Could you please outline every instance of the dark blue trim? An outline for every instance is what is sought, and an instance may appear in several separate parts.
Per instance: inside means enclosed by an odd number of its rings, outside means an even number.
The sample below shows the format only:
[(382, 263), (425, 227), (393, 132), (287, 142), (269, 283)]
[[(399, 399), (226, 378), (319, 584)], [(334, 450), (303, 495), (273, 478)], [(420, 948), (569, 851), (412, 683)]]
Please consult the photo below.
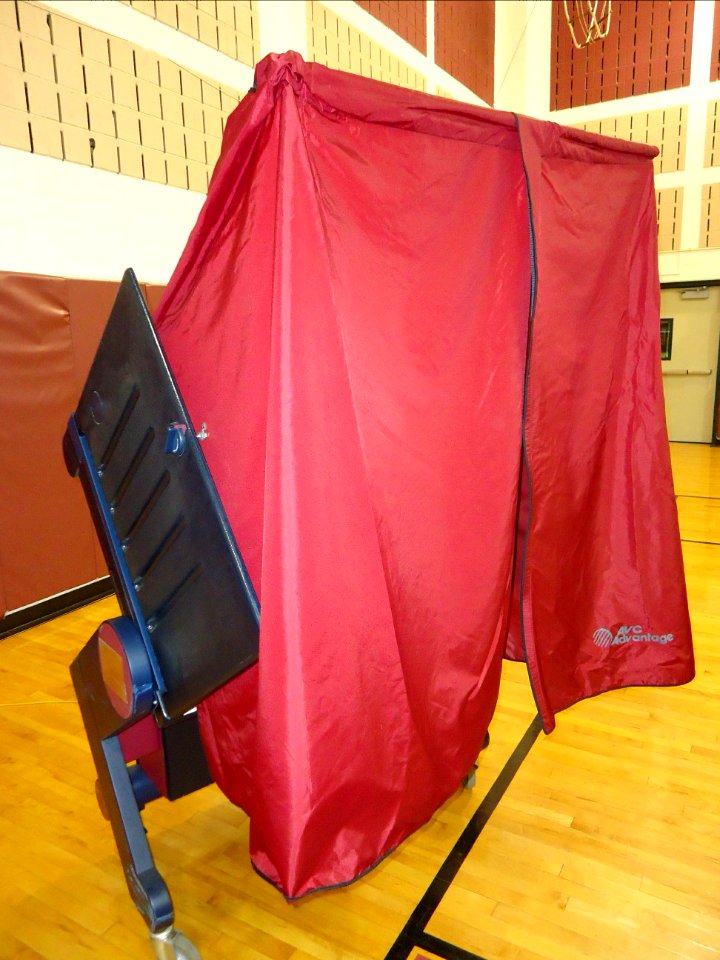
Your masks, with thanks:
[(142, 639), (149, 661), (159, 704), (162, 708), (162, 696), (165, 686), (142, 611), (132, 584), (132, 577), (126, 563), (122, 546), (116, 532), (110, 508), (98, 476), (97, 468), (87, 440), (80, 432), (74, 414), (69, 419), (66, 436), (70, 441), (82, 480), (89, 489), (89, 503), (102, 527), (101, 539), (103, 546), (110, 554), (108, 560), (111, 571), (116, 572), (115, 586), (122, 609), (134, 623)]

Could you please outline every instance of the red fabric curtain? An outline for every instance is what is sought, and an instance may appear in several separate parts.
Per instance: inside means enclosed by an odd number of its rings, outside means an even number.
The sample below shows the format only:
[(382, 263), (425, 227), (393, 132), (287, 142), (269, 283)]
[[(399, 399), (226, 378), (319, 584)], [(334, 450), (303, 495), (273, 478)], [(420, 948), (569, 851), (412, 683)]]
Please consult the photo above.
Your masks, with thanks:
[[(195, 424), (208, 424), (204, 451), (262, 604), (259, 665), (212, 695), (200, 708), (203, 737), (213, 772), (221, 788), (251, 816), (251, 854), (256, 868), (291, 897), (356, 878), (422, 823), (456, 789), (477, 755), (495, 706), (503, 652), (525, 653), (548, 730), (556, 708), (614, 683), (619, 646), (592, 643), (596, 629), (673, 630), (672, 642), (636, 641), (626, 652), (647, 654), (619, 682), (680, 682), (691, 675), (691, 656), (674, 515), (664, 510), (651, 548), (673, 541), (652, 566), (622, 555), (619, 580), (643, 585), (617, 593), (615, 606), (597, 601), (615, 582), (601, 564), (638, 539), (614, 529), (630, 510), (653, 512), (658, 483), (672, 497), (666, 450), (652, 314), (652, 243), (646, 215), (653, 174), (647, 150), (622, 153), (596, 138), (569, 139), (567, 149), (581, 168), (567, 213), (561, 174), (547, 179), (545, 139), (555, 125), (518, 124), (512, 115), (468, 107), (305, 64), (292, 53), (259, 64), (256, 87), (231, 118), (209, 196), (156, 317), (165, 348)], [(597, 575), (587, 572), (588, 590), (570, 592), (564, 614), (564, 572), (549, 570), (587, 512), (589, 547), (577, 559), (596, 567), (595, 545), (608, 533)], [(594, 201), (583, 191), (609, 185), (617, 173), (622, 183), (606, 212), (607, 227), (593, 239)], [(578, 650), (581, 678), (553, 670), (557, 643)], [(654, 602), (666, 586), (673, 594), (673, 617), (647, 616), (635, 604)], [(638, 469), (626, 447), (637, 427), (649, 442)], [(606, 277), (621, 289), (593, 313), (577, 313), (596, 301)], [(581, 480), (587, 492), (555, 521), (549, 516)], [(523, 459), (533, 506), (518, 520)], [(596, 362), (594, 344), (603, 348), (602, 373), (585, 381), (584, 364)], [(620, 266), (610, 264), (618, 230), (628, 248)], [(594, 452), (607, 417), (615, 424), (600, 455)], [(569, 476), (561, 472), (570, 437), (577, 443)], [(581, 290), (557, 300), (570, 274)], [(609, 486), (592, 484), (599, 457)], [(668, 567), (655, 586), (644, 583), (660, 563)], [(545, 399), (548, 379), (573, 385), (569, 393), (555, 386)], [(523, 638), (512, 623), (523, 608)], [(575, 215), (588, 222), (576, 235)]]
[[(693, 659), (677, 517), (665, 423), (660, 360), (659, 297), (654, 186), (650, 164), (635, 146), (521, 118), (519, 122), (536, 235), (537, 296), (532, 327), (525, 434), (532, 507), (524, 555), (524, 575), (512, 609), (523, 613), (527, 661), (547, 731), (554, 726), (554, 713), (583, 698), (620, 686), (683, 683), (693, 677)], [(512, 630), (515, 647), (521, 630)]]

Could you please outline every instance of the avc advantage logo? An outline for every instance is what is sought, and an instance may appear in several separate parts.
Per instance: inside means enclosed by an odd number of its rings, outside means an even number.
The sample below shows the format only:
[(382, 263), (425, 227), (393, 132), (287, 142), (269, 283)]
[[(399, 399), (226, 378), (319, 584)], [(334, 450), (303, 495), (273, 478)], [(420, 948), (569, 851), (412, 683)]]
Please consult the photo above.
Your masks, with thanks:
[(600, 627), (593, 632), (593, 642), (597, 647), (605, 648), (633, 643), (656, 643), (664, 645), (673, 642), (674, 634), (654, 634), (647, 631), (639, 624), (629, 626), (625, 625), (619, 627), (615, 634), (606, 627)]

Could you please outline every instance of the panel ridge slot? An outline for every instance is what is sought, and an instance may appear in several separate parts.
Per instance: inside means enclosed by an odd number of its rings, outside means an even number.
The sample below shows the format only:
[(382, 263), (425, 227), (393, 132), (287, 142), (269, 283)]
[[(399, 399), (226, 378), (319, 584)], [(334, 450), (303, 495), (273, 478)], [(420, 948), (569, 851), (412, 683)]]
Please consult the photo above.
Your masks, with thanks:
[(100, 460), (99, 473), (102, 474), (106, 469), (113, 456), (122, 435), (133, 412), (139, 398), (140, 392), (137, 385), (133, 385), (132, 389), (104, 452)]
[(165, 490), (170, 486), (170, 475), (166, 469), (161, 475), (144, 504), (133, 520), (122, 538), (123, 542), (128, 543), (139, 530), (152, 512), (156, 506)]
[(132, 458), (128, 467), (117, 488), (114, 496), (111, 502), (111, 510), (116, 509), (126, 492), (132, 480), (136, 474), (152, 443), (155, 436), (155, 432), (153, 427), (149, 427), (146, 431), (141, 442)]
[(137, 580), (142, 581), (160, 562), (177, 540), (186, 527), (186, 522), (182, 514), (170, 528), (139, 574)]

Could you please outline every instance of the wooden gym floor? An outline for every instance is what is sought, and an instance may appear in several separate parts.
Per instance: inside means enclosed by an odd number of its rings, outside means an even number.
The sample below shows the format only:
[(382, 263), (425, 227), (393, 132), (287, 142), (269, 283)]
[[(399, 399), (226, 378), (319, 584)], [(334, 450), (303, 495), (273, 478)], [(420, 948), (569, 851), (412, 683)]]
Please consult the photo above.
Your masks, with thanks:
[[(212, 787), (172, 804), (158, 800), (144, 814), (156, 860), (173, 894), (178, 922), (208, 960), (365, 960), (476, 956), (492, 960), (709, 960), (720, 956), (720, 448), (676, 444), (672, 450), (697, 656), (697, 679), (685, 688), (620, 690), (578, 705), (563, 713), (552, 736), (539, 735), (489, 819), (483, 806), (478, 820), (486, 825), (426, 923), (427, 939), (417, 942), (422, 923), (411, 928), (404, 948), (398, 937), (443, 862), (533, 720), (535, 711), (523, 665), (507, 663), (489, 749), (482, 754), (475, 789), (458, 792), (427, 825), (365, 878), (347, 889), (322, 893), (291, 905), (249, 868), (246, 817)], [(0, 958), (11, 960), (140, 960), (153, 957), (143, 923), (129, 900), (108, 827), (95, 806), (93, 769), (68, 675), (68, 663), (102, 619), (115, 613), (114, 601), (104, 601), (0, 642)]]

